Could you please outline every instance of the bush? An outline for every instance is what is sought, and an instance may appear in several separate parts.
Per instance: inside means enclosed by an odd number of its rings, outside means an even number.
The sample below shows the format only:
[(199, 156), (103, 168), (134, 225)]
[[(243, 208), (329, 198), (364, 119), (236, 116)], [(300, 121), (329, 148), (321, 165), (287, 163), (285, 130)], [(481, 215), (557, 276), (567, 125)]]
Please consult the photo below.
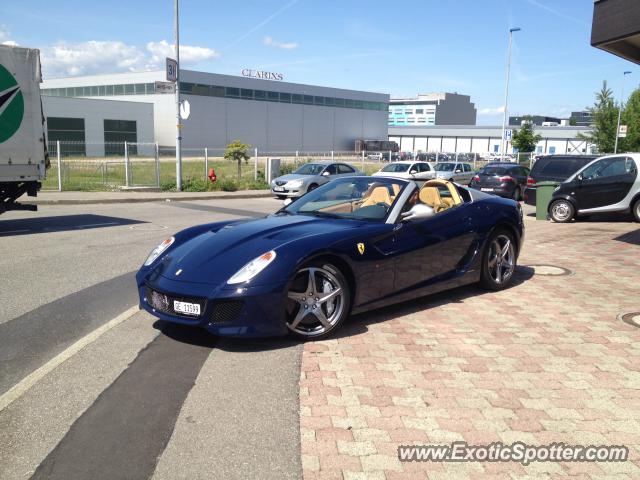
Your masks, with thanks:
[(284, 175), (292, 173), (297, 167), (298, 166), (294, 163), (281, 163), (280, 168), (280, 175)]
[(238, 185), (235, 181), (227, 179), (221, 181), (215, 182), (219, 184), (219, 189), (223, 191), (232, 192), (237, 191), (238, 189)]

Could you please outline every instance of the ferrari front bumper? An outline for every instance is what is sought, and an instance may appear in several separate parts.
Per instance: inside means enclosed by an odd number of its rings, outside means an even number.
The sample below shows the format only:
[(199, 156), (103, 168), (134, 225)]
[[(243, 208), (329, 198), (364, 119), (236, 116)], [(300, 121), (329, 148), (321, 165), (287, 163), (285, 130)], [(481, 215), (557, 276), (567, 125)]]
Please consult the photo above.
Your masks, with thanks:
[[(239, 336), (256, 337), (279, 336), (287, 333), (284, 308), (284, 283), (275, 285), (237, 286), (226, 285), (214, 287), (208, 285), (174, 281), (157, 276), (152, 282), (147, 279), (139, 279), (138, 284), (140, 308), (163, 320), (180, 324), (201, 327), (213, 334), (223, 336)], [(201, 304), (201, 311), (199, 315), (188, 315), (174, 312), (173, 305), (174, 300)]]

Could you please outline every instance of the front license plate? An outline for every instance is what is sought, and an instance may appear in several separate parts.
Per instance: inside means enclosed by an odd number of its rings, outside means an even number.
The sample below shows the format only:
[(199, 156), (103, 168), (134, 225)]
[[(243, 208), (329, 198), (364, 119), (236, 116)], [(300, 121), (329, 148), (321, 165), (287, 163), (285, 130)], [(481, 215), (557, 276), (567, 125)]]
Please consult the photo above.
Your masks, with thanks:
[(285, 190), (283, 187), (274, 187), (273, 190), (276, 191), (281, 192)]
[(190, 315), (200, 315), (200, 305), (186, 302), (174, 301), (174, 311), (185, 314)]
[(481, 191), (486, 192), (492, 192), (495, 190), (492, 188), (481, 188)]

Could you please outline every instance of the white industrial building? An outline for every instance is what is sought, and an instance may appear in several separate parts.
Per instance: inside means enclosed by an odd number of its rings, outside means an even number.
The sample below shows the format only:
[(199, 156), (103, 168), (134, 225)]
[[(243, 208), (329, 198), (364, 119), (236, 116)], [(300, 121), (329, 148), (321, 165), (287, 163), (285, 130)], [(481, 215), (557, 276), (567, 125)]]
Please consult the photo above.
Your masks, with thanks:
[(388, 126), (421, 126), (444, 125), (476, 125), (476, 107), (470, 100), (470, 96), (453, 93), (424, 93), (416, 97), (396, 98), (391, 98), (389, 104)]
[(138, 153), (151, 154), (154, 148), (154, 110), (152, 104), (139, 102), (126, 102), (98, 99), (88, 99), (57, 97), (42, 97), (47, 139), (50, 145), (57, 141), (62, 141), (61, 150), (65, 152), (90, 156), (101, 156), (112, 153), (123, 153), (123, 151), (114, 152), (108, 150), (114, 147), (121, 150), (123, 141), (148, 144), (136, 146)]
[[(180, 85), (182, 98), (190, 103), (191, 109), (190, 117), (182, 121), (182, 144), (184, 148), (221, 147), (236, 139), (266, 152), (352, 150), (357, 139), (386, 139), (389, 95), (385, 94), (358, 91), (183, 70)], [(175, 95), (156, 92), (156, 82), (164, 80), (165, 72), (159, 71), (53, 79), (47, 80), (41, 86), (46, 105), (55, 97), (69, 97), (108, 100), (104, 105), (115, 103), (122, 119), (137, 116), (138, 104), (146, 104), (153, 109), (153, 120), (150, 124), (154, 131), (153, 140), (161, 146), (175, 146), (176, 127), (175, 110)], [(74, 111), (81, 117), (82, 104), (74, 105)], [(93, 111), (92, 103), (87, 103), (87, 116)], [(138, 142), (147, 136), (139, 131)], [(87, 143), (92, 140), (87, 132)], [(99, 139), (99, 131), (94, 138)]]
[[(449, 125), (449, 126), (395, 127), (389, 127), (389, 140), (396, 141), (402, 151), (481, 153), (500, 153), (500, 147), (502, 130), (500, 126), (471, 126)], [(542, 138), (536, 147), (535, 152), (539, 154), (575, 154), (592, 153), (594, 147), (584, 140), (579, 139), (579, 134), (586, 134), (590, 132), (588, 127), (555, 126), (557, 127), (535, 127), (535, 133), (540, 134)], [(506, 153), (515, 153), (511, 143), (507, 141), (506, 148)]]

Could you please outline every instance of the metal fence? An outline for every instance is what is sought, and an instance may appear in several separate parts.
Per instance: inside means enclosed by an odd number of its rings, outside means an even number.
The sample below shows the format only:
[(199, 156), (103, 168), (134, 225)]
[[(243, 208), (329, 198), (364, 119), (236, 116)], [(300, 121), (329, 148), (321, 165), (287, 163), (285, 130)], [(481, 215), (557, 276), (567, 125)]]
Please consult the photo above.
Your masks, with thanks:
[[(126, 188), (171, 188), (176, 178), (175, 148), (159, 146), (155, 143), (141, 143), (115, 142), (95, 144), (84, 142), (66, 142), (56, 141), (48, 144), (51, 165), (42, 188), (48, 190), (114, 190)], [(182, 177), (184, 182), (208, 182), (209, 169), (213, 168), (219, 180), (240, 180), (255, 188), (267, 188), (264, 181), (267, 158), (279, 158), (283, 171), (288, 172), (302, 164), (314, 161), (337, 161), (349, 163), (367, 173), (372, 173), (381, 168), (384, 162), (402, 160), (414, 158), (431, 162), (454, 161), (471, 163), (475, 171), (490, 161), (500, 160), (495, 156), (484, 153), (444, 152), (365, 152), (323, 151), (264, 151), (254, 148), (249, 151), (250, 160), (243, 162), (241, 178), (237, 179), (237, 164), (224, 159), (225, 147), (205, 147), (201, 148), (186, 148), (182, 150)], [(517, 161), (526, 166), (531, 164), (532, 158), (531, 154), (522, 154), (517, 157), (503, 157), (503, 161)]]

